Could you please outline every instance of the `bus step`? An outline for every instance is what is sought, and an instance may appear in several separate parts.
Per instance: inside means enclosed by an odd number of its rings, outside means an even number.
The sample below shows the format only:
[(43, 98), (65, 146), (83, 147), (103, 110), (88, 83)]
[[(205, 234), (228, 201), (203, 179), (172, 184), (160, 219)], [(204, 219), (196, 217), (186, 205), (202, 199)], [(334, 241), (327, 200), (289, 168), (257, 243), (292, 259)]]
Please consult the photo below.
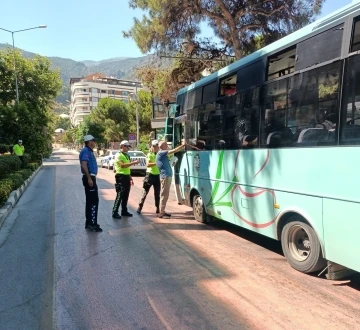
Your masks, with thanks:
[(349, 269), (345, 267), (332, 262), (328, 262), (328, 270), (326, 276), (327, 279), (332, 280), (338, 280), (349, 277), (350, 276), (356, 273), (354, 270)]

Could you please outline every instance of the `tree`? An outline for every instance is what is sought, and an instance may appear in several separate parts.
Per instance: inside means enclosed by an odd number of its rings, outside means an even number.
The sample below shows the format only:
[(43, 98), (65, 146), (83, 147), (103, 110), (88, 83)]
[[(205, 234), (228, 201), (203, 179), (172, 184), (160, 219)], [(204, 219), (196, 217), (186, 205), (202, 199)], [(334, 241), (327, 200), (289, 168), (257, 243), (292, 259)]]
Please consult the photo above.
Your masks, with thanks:
[(162, 100), (171, 99), (175, 94), (179, 88), (178, 84), (176, 84), (172, 78), (172, 72), (173, 68), (171, 67), (164, 69), (157, 68), (149, 65), (141, 68), (137, 69), (137, 76), (142, 82), (151, 92), (154, 96), (158, 97)]
[(110, 98), (104, 98), (99, 101), (98, 105), (95, 110), (93, 110), (90, 116), (92, 122), (103, 126), (103, 134), (104, 140), (108, 142), (113, 141), (120, 141), (128, 136), (130, 132), (131, 126), (133, 119), (130, 113), (127, 105), (122, 101)]
[(137, 100), (131, 100), (128, 104), (131, 116), (132, 116), (132, 121), (135, 125), (132, 125), (131, 129), (135, 132), (136, 131), (136, 104), (138, 105), (139, 119), (139, 130), (141, 134), (148, 135), (151, 131), (152, 107), (152, 97), (150, 92), (143, 90), (139, 90), (137, 94)]
[(25, 59), (18, 51), (8, 50), (0, 52), (0, 101), (3, 105), (7, 105), (16, 99), (16, 93), (14, 77), (14, 56), (15, 56), (19, 95), (19, 100), (29, 105), (36, 106), (44, 109), (53, 105), (55, 98), (62, 87), (60, 75), (58, 71), (52, 71), (50, 68), (50, 62), (46, 57), (37, 56), (32, 59)]
[(62, 143), (71, 143), (71, 144), (75, 142), (74, 133), (72, 130), (67, 130), (69, 131), (65, 131), (62, 137)]
[[(133, 38), (143, 53), (153, 51), (183, 53), (195, 56), (205, 52), (210, 57), (219, 58), (223, 56), (233, 55), (238, 59), (242, 58), (244, 54), (254, 51), (258, 46), (258, 36), (262, 37), (262, 47), (306, 25), (314, 20), (315, 15), (319, 14), (324, 0), (266, 0), (262, 1), (256, 0), (161, 0), (130, 0), (129, 4), (132, 8), (147, 11), (148, 15), (144, 15), (141, 20), (135, 18), (133, 27), (129, 31), (124, 32), (124, 36)], [(217, 44), (208, 38), (200, 38), (201, 32), (200, 26), (202, 23), (206, 23), (213, 31), (215, 36), (219, 38), (221, 44)]]
[(94, 136), (97, 140), (98, 143), (102, 143), (106, 141), (104, 140), (103, 136), (104, 130), (104, 126), (99, 123), (95, 123), (92, 119), (90, 115), (84, 118), (83, 122), (80, 123), (75, 129), (75, 133), (74, 135), (76, 143), (82, 144), (84, 140), (84, 136), (90, 134)]
[(51, 126), (50, 112), (46, 112), (42, 117), (33, 114), (39, 111), (34, 111), (34, 108), (26, 106), (25, 102), (21, 102), (17, 104), (0, 107), (0, 111), (1, 143), (14, 145), (19, 139), (22, 139), (27, 153), (31, 154), (36, 159), (40, 154), (44, 155), (48, 155), (50, 151), (50, 146), (52, 139), (53, 130)]
[[(10, 50), (0, 52), (0, 114), (1, 142), (11, 144), (15, 143), (20, 137), (23, 141), (27, 152), (31, 153), (34, 157), (38, 157), (39, 154), (46, 155), (50, 153), (52, 137), (54, 129), (51, 114), (55, 98), (61, 87), (61, 80), (58, 72), (50, 70), (50, 62), (45, 58), (38, 56), (32, 59), (25, 59), (19, 52)], [(13, 63), (15, 55), (18, 81), (20, 102), (16, 104), (16, 93), (14, 77), (14, 67)]]
[(71, 123), (70, 118), (63, 118), (57, 115), (55, 115), (54, 122), (55, 129), (60, 128), (67, 130), (71, 128)]

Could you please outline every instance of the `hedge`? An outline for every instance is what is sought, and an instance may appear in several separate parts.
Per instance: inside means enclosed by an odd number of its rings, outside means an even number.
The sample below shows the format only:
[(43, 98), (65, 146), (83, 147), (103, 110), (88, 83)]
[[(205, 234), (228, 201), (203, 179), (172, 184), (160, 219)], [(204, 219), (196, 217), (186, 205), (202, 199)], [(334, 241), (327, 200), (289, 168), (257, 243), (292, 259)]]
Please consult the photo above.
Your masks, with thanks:
[(23, 162), (22, 167), (26, 168), (27, 166), (31, 161), (31, 155), (26, 153), (24, 153), (23, 158)]
[(31, 170), (34, 171), (39, 167), (39, 164), (36, 162), (32, 162), (28, 163), (26, 167)]
[(0, 156), (0, 169), (6, 169), (6, 177), (1, 171), (0, 184), (0, 206), (5, 203), (9, 196), (12, 191), (18, 189), (32, 174), (39, 166), (39, 164), (34, 162), (28, 164), (27, 168), (20, 169), (21, 162), (17, 156), (11, 155), (6, 156)]
[(0, 179), (0, 205), (1, 205), (6, 202), (9, 196), (12, 191), (13, 184), (12, 180), (8, 179)]
[(15, 155), (2, 155), (4, 156), (0, 156), (0, 177), (4, 177), (11, 173), (20, 169), (22, 164), (19, 158)]
[(13, 146), (12, 145), (0, 144), (0, 154), (9, 153), (9, 152), (11, 153), (13, 149)]

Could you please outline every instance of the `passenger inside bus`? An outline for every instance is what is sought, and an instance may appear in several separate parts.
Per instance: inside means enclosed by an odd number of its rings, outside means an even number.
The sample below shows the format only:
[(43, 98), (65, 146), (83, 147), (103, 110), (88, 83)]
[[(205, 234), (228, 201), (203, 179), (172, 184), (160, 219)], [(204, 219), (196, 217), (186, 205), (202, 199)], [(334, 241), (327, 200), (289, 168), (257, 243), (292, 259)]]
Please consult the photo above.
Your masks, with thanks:
[(266, 144), (271, 147), (287, 146), (293, 143), (293, 137), (292, 130), (285, 126), (284, 120), (282, 118), (282, 112), (278, 119), (275, 112), (279, 110), (267, 109), (265, 111), (265, 115), (264, 130), (263, 128), (264, 134), (266, 140)]
[[(317, 112), (315, 116), (315, 121), (312, 125), (312, 127), (319, 128), (323, 128), (328, 130), (329, 131), (334, 129), (336, 125), (334, 122), (336, 120), (335, 116), (337, 116), (335, 114), (331, 114), (327, 116), (326, 115), (325, 113), (321, 112)], [(309, 127), (311, 127), (310, 124)]]
[(237, 140), (238, 144), (237, 147), (252, 147), (257, 145), (258, 139), (258, 129), (259, 121), (256, 115), (256, 111), (243, 109), (241, 113), (239, 118), (236, 120), (235, 133), (238, 138)]

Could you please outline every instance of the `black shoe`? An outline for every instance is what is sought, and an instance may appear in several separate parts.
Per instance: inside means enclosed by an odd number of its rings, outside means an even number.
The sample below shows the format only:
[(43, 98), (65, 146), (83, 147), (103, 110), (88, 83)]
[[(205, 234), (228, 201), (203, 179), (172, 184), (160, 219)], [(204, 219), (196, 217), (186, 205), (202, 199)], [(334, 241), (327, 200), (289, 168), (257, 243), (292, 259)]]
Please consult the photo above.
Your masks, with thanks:
[(160, 212), (159, 207), (157, 207), (156, 210), (156, 214), (159, 214)]
[(133, 215), (131, 213), (127, 212), (122, 212), (121, 215), (123, 216), (132, 217)]
[(170, 219), (170, 216), (167, 214), (165, 213), (161, 215), (160, 214), (159, 218), (168, 219)]
[(89, 228), (88, 229), (93, 232), (101, 232), (103, 231), (101, 227), (98, 225), (89, 225)]
[[(92, 224), (90, 223), (86, 223), (85, 225), (85, 229), (90, 229), (92, 226)], [(96, 225), (94, 226), (96, 226), (100, 227), (99, 226), (98, 224)]]
[(167, 215), (165, 216), (171, 217), (171, 214), (165, 212), (164, 215)]
[(112, 215), (112, 218), (117, 219), (121, 219), (121, 218), (120, 214), (116, 213)]
[(143, 208), (139, 206), (137, 210), (135, 211), (139, 214), (141, 214), (142, 209)]

